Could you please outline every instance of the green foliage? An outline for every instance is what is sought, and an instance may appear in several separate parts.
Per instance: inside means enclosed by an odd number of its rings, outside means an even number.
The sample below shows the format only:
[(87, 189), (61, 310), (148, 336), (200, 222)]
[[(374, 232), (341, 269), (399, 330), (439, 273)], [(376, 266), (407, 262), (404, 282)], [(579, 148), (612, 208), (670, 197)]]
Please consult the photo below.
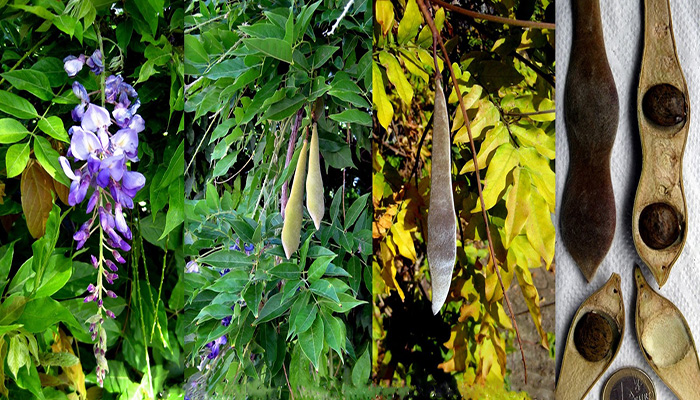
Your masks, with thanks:
[[(0, 398), (77, 399), (111, 398), (152, 399), (158, 395), (175, 396), (182, 393), (182, 342), (178, 340), (175, 316), (183, 306), (182, 275), (182, 228), (184, 217), (184, 154), (181, 133), (184, 128), (182, 2), (158, 0), (140, 1), (10, 1), (0, 1), (0, 163), (0, 224), (0, 359), (8, 361), (0, 364)], [(79, 101), (70, 88), (75, 79), (90, 92), (99, 90), (102, 82), (86, 68), (73, 79), (64, 72), (62, 59), (69, 55), (89, 54), (102, 47), (106, 74), (118, 74), (136, 87), (147, 128), (139, 136), (139, 162), (130, 166), (144, 175), (148, 184), (139, 193), (127, 220), (134, 235), (126, 263), (119, 266), (120, 279), (111, 288), (119, 297), (104, 300), (117, 319), (106, 319), (108, 372), (103, 390), (96, 386), (94, 348), (86, 319), (96, 314), (97, 304), (83, 302), (87, 286), (98, 278), (90, 262), (90, 254), (96, 254), (101, 244), (95, 234), (80, 251), (75, 251), (74, 231), (88, 218), (84, 204), (73, 207), (66, 206), (69, 182), (58, 162), (58, 155), (65, 155), (70, 141), (67, 129), (74, 124), (69, 113)]]
[[(380, 339), (373, 358), (375, 376), (416, 383), (419, 391), (445, 384), (468, 398), (481, 398), (487, 392), (504, 388), (506, 369), (506, 331), (514, 328), (504, 308), (504, 297), (486, 247), (486, 228), (490, 231), (506, 289), (516, 277), (545, 350), (549, 348), (547, 333), (543, 331), (537, 291), (529, 270), (552, 264), (554, 253), (554, 230), (550, 214), (554, 211), (554, 32), (538, 29), (524, 29), (468, 19), (468, 25), (442, 8), (434, 8), (434, 20), (444, 39), (470, 120), (482, 182), (485, 206), (490, 216), (486, 227), (482, 217), (468, 133), (455, 90), (438, 48), (438, 67), (449, 94), (448, 103), (454, 107), (451, 115), (453, 180), (459, 225), (457, 263), (448, 300), (438, 323), (426, 315), (436, 328), (394, 346), (392, 330), (406, 322), (396, 308), (423, 308), (429, 301), (425, 248), (426, 214), (430, 190), (430, 134), (424, 142), (422, 136), (430, 131), (432, 108), (422, 106), (431, 102), (435, 71), (432, 34), (414, 0), (409, 0), (403, 6), (386, 0), (376, 2), (373, 104), (377, 114), (377, 144), (373, 150), (374, 173), (375, 245), (379, 250), (374, 266), (374, 336)], [(400, 349), (416, 345), (432, 356), (433, 366), (417, 368), (412, 359)], [(512, 18), (521, 10), (519, 2), (495, 1), (491, 11)], [(538, 2), (533, 17), (541, 20), (550, 2)], [(422, 324), (416, 315), (413, 323)], [(448, 329), (450, 336), (439, 333)]]
[[(371, 58), (369, 31), (371, 24), (371, 2), (356, 1), (331, 35), (326, 34), (341, 15), (345, 1), (321, 0), (314, 2), (278, 2), (188, 3), (185, 33), (186, 112), (192, 117), (186, 171), (186, 213), (185, 251), (191, 260), (186, 281), (187, 380), (195, 383), (190, 398), (210, 396), (257, 396), (272, 398), (301, 398), (345, 398), (368, 388), (370, 324), (369, 289), (371, 278), (368, 258), (372, 252), (370, 214), (368, 209), (369, 175), (356, 167), (369, 161)], [(318, 231), (304, 210), (299, 248), (287, 261), (280, 239), (283, 222), (280, 199), (291, 184), (303, 141), (310, 138), (312, 113), (318, 125), (325, 212)], [(227, 339), (215, 357), (212, 341)], [(294, 141), (290, 137), (296, 121), (300, 127)], [(221, 320), (231, 317), (228, 327)], [(291, 161), (284, 160), (289, 148)]]

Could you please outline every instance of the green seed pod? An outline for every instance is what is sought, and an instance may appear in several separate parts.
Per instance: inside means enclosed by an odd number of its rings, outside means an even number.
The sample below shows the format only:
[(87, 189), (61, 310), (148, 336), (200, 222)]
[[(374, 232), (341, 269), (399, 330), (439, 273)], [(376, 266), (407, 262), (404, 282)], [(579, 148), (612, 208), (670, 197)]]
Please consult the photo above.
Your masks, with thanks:
[(449, 121), (445, 97), (440, 80), (436, 81), (433, 135), (431, 183), (428, 216), (427, 254), (432, 284), (432, 310), (434, 314), (438, 313), (445, 301), (450, 287), (452, 273), (456, 258), (456, 224), (452, 185), (451, 166), (451, 150)]
[(300, 234), (302, 223), (304, 190), (303, 183), (306, 177), (306, 171), (308, 142), (305, 140), (298, 158), (293, 182), (289, 199), (285, 209), (285, 218), (282, 233), (282, 242), (286, 257), (289, 259), (293, 253), (297, 252), (300, 242)]
[(309, 154), (308, 173), (306, 181), (307, 201), (307, 208), (317, 230), (320, 228), (321, 222), (324, 215), (324, 191), (320, 165), (319, 142), (317, 128), (317, 123), (312, 124), (312, 135), (310, 145)]

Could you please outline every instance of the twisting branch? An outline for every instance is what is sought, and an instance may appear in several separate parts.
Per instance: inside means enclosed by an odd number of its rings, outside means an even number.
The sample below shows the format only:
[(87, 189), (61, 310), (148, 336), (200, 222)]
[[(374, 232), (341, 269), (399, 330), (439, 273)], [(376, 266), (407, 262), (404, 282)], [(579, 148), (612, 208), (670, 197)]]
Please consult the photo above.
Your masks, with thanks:
[[(527, 368), (521, 339), (514, 312), (501, 276), (498, 264), (496, 258), (490, 231), (488, 217), (482, 192), (482, 187), (477, 158), (477, 154), (470, 127), (470, 122), (458, 83), (457, 79), (441, 36), (436, 27), (429, 11), (423, 0), (417, 0), (417, 3), (426, 21), (432, 32), (434, 44), (434, 58), (437, 57), (435, 44), (436, 42), (440, 45), (444, 58), (445, 63), (449, 70), (454, 88), (456, 92), (459, 103), (467, 129), (472, 155), (473, 162), (475, 167), (478, 193), (482, 211), (482, 215), (485, 223), (490, 258), (493, 264), (509, 310), (511, 320), (515, 330), (521, 354), (524, 371), (524, 379), (527, 384)], [(438, 73), (436, 58), (436, 73)], [(440, 84), (438, 79), (437, 83)]]
[(555, 29), (555, 24), (534, 21), (520, 20), (480, 13), (468, 10), (455, 5), (453, 5), (441, 0), (427, 0), (438, 5), (456, 12), (476, 19), (480, 19), (492, 22), (529, 28), (546, 29)]

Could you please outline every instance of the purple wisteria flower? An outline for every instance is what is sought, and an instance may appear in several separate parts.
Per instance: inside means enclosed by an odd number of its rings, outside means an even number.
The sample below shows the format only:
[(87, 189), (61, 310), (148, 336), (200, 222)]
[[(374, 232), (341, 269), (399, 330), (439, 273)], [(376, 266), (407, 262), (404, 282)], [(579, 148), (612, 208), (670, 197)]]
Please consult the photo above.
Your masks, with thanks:
[[(98, 382), (101, 386), (108, 370), (108, 365), (104, 355), (106, 350), (106, 332), (103, 326), (103, 314), (110, 318), (115, 318), (115, 314), (104, 306), (103, 297), (117, 298), (117, 294), (106, 288), (103, 283), (113, 284), (118, 278), (118, 264), (127, 262), (121, 253), (132, 250), (128, 241), (132, 239), (132, 233), (124, 215), (124, 209), (134, 209), (133, 199), (146, 182), (145, 178), (141, 173), (129, 170), (130, 162), (138, 161), (138, 134), (146, 128), (142, 117), (136, 113), (140, 105), (137, 92), (120, 77), (111, 76), (106, 79), (105, 96), (106, 102), (114, 105), (111, 112), (102, 105), (92, 103), (86, 89), (78, 82), (73, 82), (72, 91), (81, 102), (70, 113), (76, 124), (68, 130), (71, 140), (66, 157), (60, 156), (59, 162), (67, 177), (71, 180), (68, 201), (71, 207), (82, 203), (88, 195), (87, 212), (91, 217), (77, 229), (73, 237), (79, 249), (83, 247), (92, 233), (99, 231), (101, 249), (98, 257), (91, 255), (91, 263), (98, 271), (99, 277), (96, 284), (88, 286), (84, 302), (97, 302), (98, 313), (87, 320), (94, 344), (94, 352), (97, 362), (96, 373)], [(91, 56), (69, 56), (64, 59), (64, 69), (69, 76), (74, 77), (86, 64), (96, 76), (103, 72), (102, 54), (96, 49)], [(112, 134), (109, 129), (116, 125), (117, 131)], [(111, 254), (113, 260), (106, 258), (105, 254)], [(73, 158), (73, 168), (68, 158)]]
[(212, 359), (216, 358), (220, 353), (220, 348), (221, 346), (226, 344), (227, 343), (227, 339), (226, 335), (224, 335), (220, 337), (211, 342), (210, 342), (205, 345), (210, 351), (208, 355), (207, 354), (207, 358)]

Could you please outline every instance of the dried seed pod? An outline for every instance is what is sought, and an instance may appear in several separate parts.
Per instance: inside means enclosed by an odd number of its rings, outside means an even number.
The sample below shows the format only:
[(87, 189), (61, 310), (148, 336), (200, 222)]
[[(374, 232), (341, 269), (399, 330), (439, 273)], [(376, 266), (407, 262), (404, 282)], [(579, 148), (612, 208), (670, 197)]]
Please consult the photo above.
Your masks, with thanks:
[(438, 78), (436, 82), (432, 153), (431, 185), (428, 214), (427, 256), (430, 269), (432, 292), (432, 310), (434, 314), (438, 313), (445, 301), (449, 290), (452, 277), (452, 273), (456, 258), (456, 223), (452, 184), (451, 167), (451, 145), (448, 112), (441, 82)]
[(613, 273), (607, 283), (583, 302), (575, 314), (568, 334), (555, 394), (556, 400), (577, 400), (584, 399), (586, 395), (611, 364), (620, 349), (621, 340), (624, 335), (625, 314), (620, 285), (620, 275)]
[(684, 94), (679, 89), (672, 85), (664, 83), (652, 86), (644, 95), (642, 102), (642, 109), (645, 116), (655, 123), (662, 126), (672, 126), (684, 121), (687, 114), (687, 106)]
[(569, 169), (561, 205), (560, 233), (563, 243), (587, 280), (591, 280), (610, 247), (615, 233), (616, 219), (615, 202), (610, 173), (610, 157), (617, 130), (619, 103), (614, 80), (607, 59), (601, 22), (598, 0), (575, 0), (573, 4), (574, 14), (574, 27), (572, 48), (566, 80), (565, 103), (565, 119), (570, 159)]
[(697, 399), (698, 387), (700, 387), (700, 364), (692, 335), (687, 323), (679, 309), (667, 299), (660, 295), (650, 288), (639, 267), (635, 265), (635, 278), (637, 289), (637, 295), (635, 320), (637, 340), (646, 360), (655, 372), (679, 399)]
[(604, 359), (610, 352), (612, 345), (613, 334), (611, 325), (606, 318), (595, 312), (588, 312), (578, 321), (574, 333), (574, 342), (580, 354), (589, 361), (595, 362)]
[(681, 233), (681, 229), (678, 217), (674, 208), (667, 204), (663, 203), (654, 203), (645, 207), (640, 214), (639, 227), (639, 232), (644, 243), (652, 249), (663, 249), (669, 247), (677, 240)]
[(304, 140), (303, 145), (298, 158), (291, 191), (290, 196), (285, 209), (285, 216), (281, 239), (287, 260), (297, 251), (300, 243), (301, 231), (303, 212), (304, 183), (306, 176), (307, 155), (308, 147), (308, 141)]
[(307, 204), (307, 208), (317, 230), (320, 228), (325, 209), (324, 204), (324, 191), (320, 165), (319, 142), (317, 128), (317, 124), (313, 122), (312, 129), (312, 135), (309, 150), (309, 155), (308, 174), (306, 180)]
[[(644, 48), (637, 95), (637, 114), (642, 152), (642, 167), (633, 207), (632, 222), (633, 241), (640, 257), (649, 268), (661, 288), (668, 279), (673, 266), (683, 250), (688, 230), (688, 216), (682, 177), (683, 156), (690, 125), (690, 110), (688, 90), (677, 55), (668, 0), (645, 0), (645, 19)], [(656, 204), (662, 204), (669, 208), (648, 209)]]

